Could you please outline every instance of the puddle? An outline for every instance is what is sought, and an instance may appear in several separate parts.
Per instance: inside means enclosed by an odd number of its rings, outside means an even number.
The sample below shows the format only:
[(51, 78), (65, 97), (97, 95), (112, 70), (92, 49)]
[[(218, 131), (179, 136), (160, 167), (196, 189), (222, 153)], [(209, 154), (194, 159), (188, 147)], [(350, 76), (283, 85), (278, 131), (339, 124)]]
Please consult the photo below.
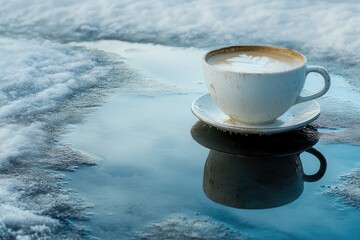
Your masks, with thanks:
[[(84, 123), (72, 126), (71, 131), (62, 138), (61, 142), (98, 157), (98, 166), (80, 168), (74, 173), (67, 173), (69, 180), (68, 187), (75, 191), (88, 202), (94, 204), (93, 213), (88, 225), (93, 235), (101, 239), (122, 238), (137, 238), (156, 239), (173, 231), (176, 237), (181, 238), (186, 231), (190, 231), (188, 238), (209, 239), (214, 236), (218, 239), (226, 239), (235, 235), (253, 238), (298, 239), (350, 239), (360, 235), (360, 230), (357, 225), (360, 220), (360, 211), (323, 192), (324, 186), (333, 186), (340, 176), (349, 172), (357, 166), (360, 161), (353, 157), (359, 155), (360, 150), (357, 146), (342, 144), (326, 144), (321, 140), (313, 146), (326, 158), (327, 164), (325, 175), (315, 182), (305, 182), (301, 194), (292, 202), (273, 208), (248, 210), (230, 207), (213, 202), (203, 192), (203, 179), (206, 160), (210, 150), (194, 141), (189, 131), (198, 120), (190, 113), (191, 102), (202, 93), (207, 91), (202, 81), (201, 55), (205, 54), (203, 50), (176, 48), (147, 44), (136, 44), (117, 41), (86, 42), (72, 45), (101, 50), (122, 58), (125, 62), (148, 78), (166, 83), (165, 87), (172, 88), (175, 84), (184, 94), (169, 91), (168, 94), (154, 97), (142, 93), (141, 88), (134, 92), (120, 90), (106, 99), (106, 103), (89, 115)], [(341, 101), (348, 101), (357, 106), (359, 97), (340, 75), (332, 75), (334, 82), (328, 96), (324, 98), (322, 105), (331, 97)], [(300, 156), (305, 173), (312, 174), (318, 171), (319, 165), (311, 154), (301, 152)], [(310, 90), (317, 88), (317, 75), (311, 75), (306, 88)], [(344, 128), (330, 128), (322, 127), (320, 133), (339, 132)]]
[(128, 64), (144, 74), (146, 78), (151, 78), (154, 80), (167, 82), (168, 84), (175, 85), (184, 89), (188, 93), (200, 93), (206, 91), (206, 87), (203, 83), (202, 68), (202, 63), (201, 59), (205, 52), (204, 50), (193, 48), (182, 48), (168, 47), (161, 45), (147, 44), (133, 43), (111, 40), (102, 40), (104, 41), (90, 42), (70, 43), (74, 46), (82, 46), (87, 48), (100, 50), (108, 53), (115, 54), (123, 58)]

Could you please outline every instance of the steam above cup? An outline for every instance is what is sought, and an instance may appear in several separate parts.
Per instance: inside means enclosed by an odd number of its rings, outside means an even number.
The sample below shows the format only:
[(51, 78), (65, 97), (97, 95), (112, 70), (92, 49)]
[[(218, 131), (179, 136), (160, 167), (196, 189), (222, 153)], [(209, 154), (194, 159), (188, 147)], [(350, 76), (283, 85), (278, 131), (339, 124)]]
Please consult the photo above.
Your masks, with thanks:
[[(269, 46), (232, 46), (208, 52), (203, 59), (203, 66), (205, 83), (215, 104), (227, 115), (233, 119), (247, 124), (258, 125), (272, 123), (294, 105), (320, 97), (326, 93), (330, 86), (330, 77), (325, 68), (318, 66), (308, 66), (306, 57), (298, 52), (285, 48)], [(306, 77), (311, 72), (315, 72), (321, 74), (324, 80), (324, 87), (318, 92), (309, 96), (300, 96), (300, 93), (303, 89)]]

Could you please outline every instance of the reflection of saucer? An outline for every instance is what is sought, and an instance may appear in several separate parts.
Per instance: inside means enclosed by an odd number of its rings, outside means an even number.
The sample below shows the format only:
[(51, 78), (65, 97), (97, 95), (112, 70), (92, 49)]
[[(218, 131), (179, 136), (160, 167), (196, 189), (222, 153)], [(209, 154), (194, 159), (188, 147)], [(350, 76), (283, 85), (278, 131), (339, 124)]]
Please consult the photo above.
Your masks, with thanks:
[(319, 138), (319, 133), (315, 127), (311, 125), (307, 125), (307, 126), (297, 130), (273, 135), (250, 135), (246, 136), (241, 134), (233, 134), (219, 130), (206, 124), (201, 121), (196, 122), (191, 129), (191, 134), (194, 140), (204, 147), (224, 153), (240, 156), (265, 157), (293, 155), (304, 151), (310, 148), (318, 142)]
[(290, 131), (306, 125), (318, 118), (320, 114), (320, 105), (314, 100), (305, 102), (295, 105), (291, 108), (274, 122), (270, 124), (262, 125), (251, 125), (238, 122), (234, 120), (222, 112), (214, 103), (209, 93), (207, 93), (194, 100), (191, 107), (192, 111), (196, 117), (212, 126), (216, 127), (222, 130), (239, 133), (254, 134), (271, 134)]

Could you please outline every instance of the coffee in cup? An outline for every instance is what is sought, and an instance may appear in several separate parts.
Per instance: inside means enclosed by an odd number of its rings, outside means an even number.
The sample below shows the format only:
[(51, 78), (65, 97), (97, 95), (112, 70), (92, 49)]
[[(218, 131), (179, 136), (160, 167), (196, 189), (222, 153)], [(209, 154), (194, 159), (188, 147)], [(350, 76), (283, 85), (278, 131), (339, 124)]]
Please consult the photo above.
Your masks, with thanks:
[[(212, 98), (216, 105), (226, 114), (233, 119), (240, 122), (248, 124), (267, 124), (273, 122), (291, 107), (296, 104), (311, 100), (319, 97), (325, 94), (328, 90), (330, 86), (330, 76), (324, 68), (319, 66), (308, 66), (306, 57), (295, 51), (285, 48), (269, 46), (232, 46), (208, 52), (204, 57), (203, 62), (205, 82)], [(316, 72), (322, 75), (324, 79), (324, 87), (318, 92), (309, 96), (300, 96), (300, 93), (303, 89), (306, 77), (309, 72)]]
[(280, 55), (273, 52), (259, 49), (248, 50), (230, 52), (214, 55), (208, 58), (207, 61), (209, 64), (220, 70), (232, 71), (236, 72), (257, 73), (269, 73), (283, 71), (287, 71), (299, 67), (303, 64), (303, 59), (298, 57), (294, 57), (293, 55), (285, 54)]

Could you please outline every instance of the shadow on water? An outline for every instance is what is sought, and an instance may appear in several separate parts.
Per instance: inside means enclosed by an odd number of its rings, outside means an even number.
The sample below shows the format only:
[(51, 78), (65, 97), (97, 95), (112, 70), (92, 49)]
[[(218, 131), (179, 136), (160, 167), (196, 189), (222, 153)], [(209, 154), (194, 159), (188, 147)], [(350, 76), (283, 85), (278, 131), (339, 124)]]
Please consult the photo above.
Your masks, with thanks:
[[(316, 128), (310, 125), (295, 131), (267, 136), (231, 134), (209, 126), (200, 121), (192, 127), (191, 132), (193, 138), (200, 144), (210, 149), (204, 168), (203, 183), (203, 188), (204, 192), (208, 198), (220, 204), (236, 208), (247, 209), (264, 209), (282, 206), (290, 203), (296, 200), (302, 194), (304, 187), (304, 182), (315, 182), (322, 178), (325, 173), (327, 165), (325, 157), (317, 150), (313, 147), (319, 140), (319, 133)], [(311, 176), (304, 173), (300, 156), (302, 152), (307, 152), (316, 157), (320, 164), (317, 172)]]

